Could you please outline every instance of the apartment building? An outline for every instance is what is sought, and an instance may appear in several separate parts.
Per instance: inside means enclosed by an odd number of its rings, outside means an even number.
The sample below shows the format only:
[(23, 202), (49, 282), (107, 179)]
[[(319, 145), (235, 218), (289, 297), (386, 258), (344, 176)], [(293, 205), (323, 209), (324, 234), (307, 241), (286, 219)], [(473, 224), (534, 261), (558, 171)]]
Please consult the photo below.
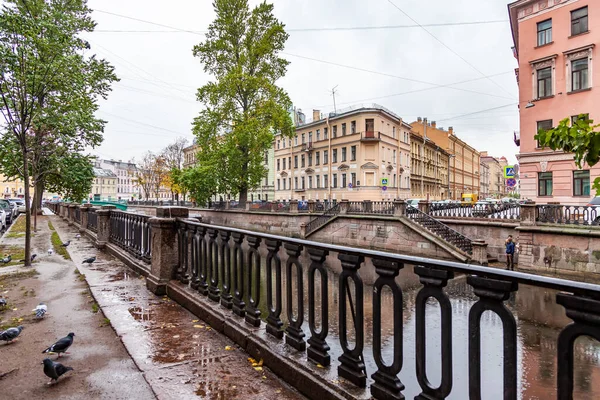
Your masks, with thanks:
[(504, 167), (508, 165), (508, 163), (505, 157), (498, 158), (488, 155), (488, 151), (481, 151), (481, 163), (487, 165), (489, 172), (489, 197), (498, 198), (506, 197), (508, 190), (506, 184), (506, 180), (504, 177)]
[(198, 149), (198, 147), (195, 140), (194, 140), (193, 144), (183, 149), (184, 156), (183, 169), (188, 168), (194, 166), (196, 163), (196, 153)]
[(411, 132), (411, 197), (430, 200), (439, 200), (446, 199), (448, 195), (449, 185), (449, 154), (443, 149), (430, 139)]
[(490, 197), (490, 168), (488, 164), (484, 162), (483, 155), (483, 151), (480, 154), (481, 159), (480, 164), (480, 175), (479, 173), (480, 179), (480, 197), (484, 199)]
[(137, 182), (137, 168), (136, 164), (130, 161), (125, 163), (121, 160), (100, 160), (96, 162), (98, 167), (104, 169), (112, 171), (117, 176), (116, 185), (116, 195), (117, 199), (129, 200), (134, 199), (139, 199), (141, 196), (141, 188)]
[(514, 54), (518, 61), (516, 72), (519, 89), (520, 135), (514, 139), (519, 148), (520, 182), (521, 196), (542, 203), (551, 201), (569, 204), (587, 204), (591, 196), (590, 184), (600, 173), (600, 167), (577, 169), (572, 154), (540, 147), (534, 137), (539, 129), (549, 129), (567, 117), (573, 122), (580, 114), (588, 114), (591, 120), (600, 120), (600, 91), (594, 87), (593, 82), (600, 82), (600, 68), (594, 66), (592, 60), (598, 49), (596, 45), (600, 40), (600, 29), (592, 29), (600, 24), (600, 3), (596, 0), (520, 0), (509, 4), (508, 8), (514, 43)]
[(463, 193), (470, 193), (479, 194), (480, 188), (479, 168), (480, 164), (480, 155), (478, 151), (464, 141), (457, 137), (452, 126), (445, 130), (441, 127), (437, 127), (436, 121), (428, 122), (427, 118), (419, 118), (411, 124), (413, 131), (420, 136), (431, 140), (449, 154), (449, 189), (447, 194), (447, 198), (457, 200), (461, 199)]
[(293, 138), (276, 137), (274, 145), (275, 193), (275, 200), (336, 200), (347, 199), (353, 201), (371, 200), (378, 201), (399, 198), (405, 199), (410, 197), (410, 125), (406, 124), (398, 115), (379, 105), (371, 105), (350, 107), (325, 117), (317, 110), (313, 110), (313, 119), (309, 122), (295, 116), (296, 130)]
[(89, 196), (90, 199), (101, 200), (117, 200), (117, 176), (112, 170), (94, 167), (94, 180), (92, 184), (92, 192)]

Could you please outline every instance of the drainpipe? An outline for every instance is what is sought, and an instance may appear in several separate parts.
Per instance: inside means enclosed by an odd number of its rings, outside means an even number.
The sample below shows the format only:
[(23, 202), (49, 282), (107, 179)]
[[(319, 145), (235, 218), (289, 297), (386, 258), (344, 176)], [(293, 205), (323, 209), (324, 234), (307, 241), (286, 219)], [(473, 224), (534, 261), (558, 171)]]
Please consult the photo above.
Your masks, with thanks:
[(425, 172), (424, 163), (424, 157), (426, 144), (427, 132), (427, 118), (424, 118), (423, 121), (424, 127), (423, 146), (422, 151), (420, 155), (421, 161), (421, 168), (422, 166), (421, 173), (421, 197), (424, 197), (425, 193), (424, 186), (424, 176)]
[(328, 177), (327, 181), (328, 185), (328, 200), (330, 203), (333, 201), (332, 196), (332, 189), (331, 185), (332, 181), (332, 177), (333, 173), (331, 167), (331, 156), (332, 158), (331, 149), (331, 140), (333, 132), (332, 132), (329, 120), (329, 115), (326, 120), (327, 125), (328, 129), (328, 163), (327, 161), (328, 169)]
[(398, 162), (398, 158), (401, 153), (400, 141), (400, 137), (402, 133), (402, 127), (403, 121), (401, 117), (400, 120), (400, 127), (398, 132), (397, 145), (397, 153), (396, 157), (394, 161), (396, 166), (396, 174), (397, 178), (396, 187), (396, 199), (400, 199), (400, 189), (402, 178), (400, 173), (400, 168), (402, 167)]

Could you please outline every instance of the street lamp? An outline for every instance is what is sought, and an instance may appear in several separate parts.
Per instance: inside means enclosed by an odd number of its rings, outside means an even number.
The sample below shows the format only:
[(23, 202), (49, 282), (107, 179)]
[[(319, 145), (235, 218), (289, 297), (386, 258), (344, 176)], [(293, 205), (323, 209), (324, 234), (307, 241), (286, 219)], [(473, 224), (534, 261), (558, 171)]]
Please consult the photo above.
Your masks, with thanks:
[(529, 101), (525, 107), (526, 108), (530, 108), (535, 107), (535, 104), (533, 102)]

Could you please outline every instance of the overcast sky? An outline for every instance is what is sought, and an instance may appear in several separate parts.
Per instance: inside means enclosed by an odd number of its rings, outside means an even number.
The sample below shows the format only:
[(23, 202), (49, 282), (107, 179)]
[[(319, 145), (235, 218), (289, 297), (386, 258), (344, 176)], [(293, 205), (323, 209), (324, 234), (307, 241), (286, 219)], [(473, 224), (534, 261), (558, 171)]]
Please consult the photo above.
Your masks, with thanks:
[[(337, 86), (337, 109), (357, 104), (377, 103), (392, 110), (409, 122), (425, 116), (444, 127), (452, 126), (458, 136), (479, 150), (514, 161), (518, 150), (513, 141), (513, 131), (518, 130), (517, 85), (514, 74), (517, 63), (511, 52), (512, 41), (505, 0), (391, 0), (397, 8), (387, 0), (274, 0), (276, 16), (285, 24), (290, 34), (283, 57), (291, 61), (287, 75), (279, 83), (289, 94), (295, 106), (311, 117), (313, 107), (327, 113), (333, 110), (332, 88)], [(203, 33), (214, 18), (211, 0), (89, 0), (97, 25), (96, 32), (88, 36), (93, 52), (111, 61), (120, 79), (107, 101), (103, 101), (98, 115), (108, 121), (103, 145), (91, 152), (104, 158), (127, 160), (140, 157), (146, 150), (159, 151), (179, 136), (191, 138), (191, 123), (201, 107), (195, 99), (196, 89), (210, 80), (192, 53), (192, 47), (204, 39)], [(396, 26), (407, 27), (343, 30), (338, 28)], [(169, 26), (163, 27), (116, 16), (111, 13)], [(487, 21), (483, 24), (455, 24)]]

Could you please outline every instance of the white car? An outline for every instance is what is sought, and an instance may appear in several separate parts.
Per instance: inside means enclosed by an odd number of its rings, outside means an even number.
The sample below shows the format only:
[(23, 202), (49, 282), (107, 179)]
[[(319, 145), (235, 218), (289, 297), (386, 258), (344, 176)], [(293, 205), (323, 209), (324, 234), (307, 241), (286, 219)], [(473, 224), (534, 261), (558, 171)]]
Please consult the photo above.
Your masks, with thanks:
[(5, 211), (5, 210), (0, 208), (0, 231), (5, 232), (7, 228), (7, 215)]

